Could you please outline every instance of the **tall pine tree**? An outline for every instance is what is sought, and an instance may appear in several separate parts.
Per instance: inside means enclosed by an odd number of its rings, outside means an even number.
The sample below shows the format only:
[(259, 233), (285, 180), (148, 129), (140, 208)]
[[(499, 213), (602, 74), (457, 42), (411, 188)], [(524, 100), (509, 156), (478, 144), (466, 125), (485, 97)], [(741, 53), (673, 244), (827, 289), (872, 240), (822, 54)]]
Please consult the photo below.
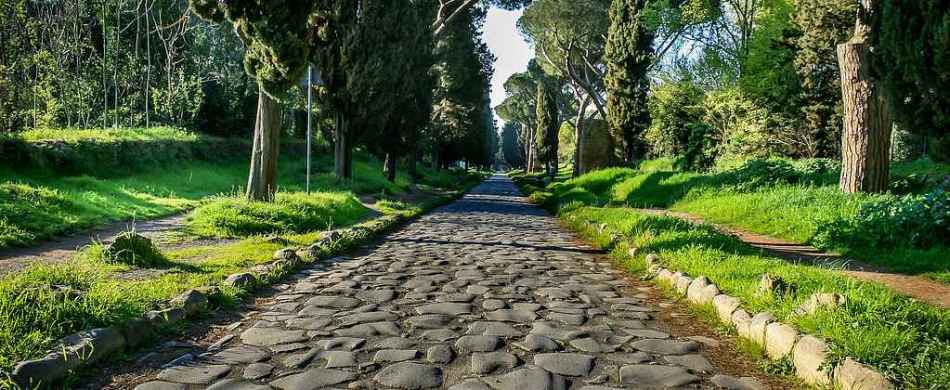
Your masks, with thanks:
[(611, 131), (622, 143), (624, 163), (631, 164), (637, 159), (641, 136), (651, 123), (647, 104), (650, 85), (648, 73), (652, 58), (653, 34), (640, 17), (640, 12), (645, 6), (646, 0), (613, 0), (609, 11), (610, 23), (605, 50), (605, 60), (607, 67), (605, 82), (607, 93), (607, 112)]

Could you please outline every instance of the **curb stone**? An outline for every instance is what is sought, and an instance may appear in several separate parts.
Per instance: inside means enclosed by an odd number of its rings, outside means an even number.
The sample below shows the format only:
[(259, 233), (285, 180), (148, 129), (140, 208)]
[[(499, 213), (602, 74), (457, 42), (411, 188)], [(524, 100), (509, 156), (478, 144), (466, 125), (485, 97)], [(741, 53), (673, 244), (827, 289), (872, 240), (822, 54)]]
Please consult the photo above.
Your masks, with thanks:
[[(734, 326), (740, 337), (747, 339), (765, 348), (767, 354), (771, 359), (776, 360), (789, 356), (794, 364), (796, 376), (807, 384), (821, 386), (832, 384), (843, 390), (891, 390), (896, 387), (879, 372), (850, 358), (845, 359), (831, 370), (825, 369), (829, 362), (829, 345), (815, 336), (800, 333), (794, 327), (780, 322), (770, 313), (764, 312), (752, 316), (742, 308), (739, 299), (720, 292), (717, 286), (704, 276), (691, 279), (680, 271), (675, 272), (659, 265), (659, 256), (650, 260), (658, 267), (655, 278), (669, 285), (680, 295), (685, 295), (689, 301), (695, 304), (712, 304), (721, 322)], [(830, 306), (841, 303), (840, 295), (827, 294), (821, 297), (813, 296), (811, 300)], [(714, 291), (715, 295), (707, 296)]]
[[(217, 286), (204, 286), (188, 290), (167, 302), (164, 309), (148, 311), (140, 318), (118, 327), (100, 328), (80, 332), (64, 337), (45, 357), (17, 362), (10, 373), (3, 376), (9, 378), (21, 388), (32, 389), (47, 387), (66, 376), (72, 371), (92, 364), (101, 359), (126, 348), (138, 346), (162, 327), (184, 320), (189, 317), (199, 314), (208, 308), (210, 296), (221, 293)], [(247, 271), (230, 275), (219, 284), (250, 290), (270, 283), (289, 274), (305, 263), (298, 254), (298, 250), (309, 253), (312, 257), (312, 264), (324, 259), (333, 253), (344, 251), (446, 203), (438, 202), (412, 216), (386, 215), (321, 237), (318, 242), (302, 250), (298, 248), (286, 248), (276, 251), (272, 262), (254, 267)], [(345, 242), (339, 239), (348, 235), (352, 239)], [(456, 197), (444, 199), (449, 202)], [(466, 193), (460, 190), (457, 195)]]

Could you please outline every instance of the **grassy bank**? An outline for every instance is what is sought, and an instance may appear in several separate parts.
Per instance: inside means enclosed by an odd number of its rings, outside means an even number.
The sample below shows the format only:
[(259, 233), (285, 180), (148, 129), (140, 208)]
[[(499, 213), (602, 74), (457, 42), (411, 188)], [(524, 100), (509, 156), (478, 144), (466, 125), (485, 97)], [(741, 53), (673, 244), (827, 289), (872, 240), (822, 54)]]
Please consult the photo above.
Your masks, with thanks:
[[(63, 176), (52, 170), (33, 170), (23, 171), (0, 167), (0, 249), (16, 246), (24, 246), (56, 236), (100, 226), (110, 222), (130, 219), (145, 220), (169, 215), (193, 208), (211, 196), (240, 194), (247, 174), (246, 156), (216, 162), (190, 161), (162, 165), (128, 175), (76, 176)], [(410, 188), (410, 178), (402, 171), (394, 183), (389, 183), (381, 173), (381, 162), (369, 155), (357, 152), (354, 163), (354, 181), (342, 184), (331, 172), (333, 163), (331, 156), (318, 156), (313, 164), (312, 190), (317, 191), (349, 191), (359, 194), (402, 194)], [(284, 155), (278, 166), (280, 191), (287, 194), (304, 190), (306, 168), (303, 159)], [(453, 184), (458, 179), (448, 172), (436, 172), (421, 168), (422, 183)]]
[[(531, 177), (518, 180), (534, 200), (559, 213), (562, 219), (600, 246), (611, 250), (611, 256), (631, 272), (643, 272), (645, 253), (657, 252), (669, 268), (711, 278), (724, 292), (740, 299), (744, 307), (754, 312), (767, 311), (805, 331), (828, 340), (833, 347), (833, 358), (853, 357), (880, 370), (905, 388), (940, 388), (950, 381), (950, 312), (902, 297), (881, 286), (844, 277), (830, 270), (812, 266), (790, 264), (781, 259), (765, 256), (733, 237), (723, 234), (708, 226), (695, 225), (675, 218), (649, 216), (626, 206), (631, 203), (640, 207), (680, 206), (722, 195), (722, 204), (743, 207), (734, 196), (748, 196), (747, 202), (775, 202), (776, 211), (763, 207), (760, 212), (792, 222), (806, 215), (848, 215), (863, 198), (849, 199), (832, 194), (830, 189), (802, 183), (748, 187), (720, 185), (719, 193), (708, 183), (714, 179), (693, 173), (608, 169), (541, 188)], [(793, 312), (815, 292), (837, 292), (847, 297), (847, 304), (839, 310), (823, 310), (814, 314), (798, 315)], [(792, 293), (775, 296), (757, 293), (759, 279), (766, 272), (778, 276), (793, 286)], [(629, 257), (627, 249), (632, 245), (640, 248), (637, 258)], [(706, 188), (688, 188), (696, 185), (706, 179)], [(803, 230), (812, 225), (806, 222), (795, 226)], [(792, 237), (791, 230), (784, 237)]]
[[(550, 208), (573, 202), (610, 207), (667, 208), (696, 215), (708, 221), (811, 245), (902, 273), (923, 275), (950, 283), (950, 246), (931, 231), (946, 230), (947, 222), (938, 216), (946, 212), (939, 203), (935, 206), (919, 199), (931, 196), (945, 203), (948, 195), (932, 188), (950, 170), (948, 166), (925, 162), (895, 164), (893, 168), (897, 192), (908, 195), (847, 195), (837, 189), (837, 172), (833, 166), (811, 162), (788, 164), (754, 164), (714, 173), (676, 172), (666, 161), (649, 161), (639, 169), (613, 168), (590, 173), (581, 177), (561, 182), (535, 192), (535, 199)], [(915, 233), (921, 236), (916, 245), (909, 236)]]

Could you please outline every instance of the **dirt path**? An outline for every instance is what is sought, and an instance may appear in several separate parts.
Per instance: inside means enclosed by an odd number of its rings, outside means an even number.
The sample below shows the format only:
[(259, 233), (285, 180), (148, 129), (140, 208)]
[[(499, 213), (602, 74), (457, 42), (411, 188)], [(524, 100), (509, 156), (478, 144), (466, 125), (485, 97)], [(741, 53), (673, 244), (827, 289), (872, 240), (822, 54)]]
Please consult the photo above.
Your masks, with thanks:
[(640, 212), (653, 215), (669, 216), (684, 219), (692, 222), (710, 225), (723, 232), (734, 235), (749, 245), (763, 250), (777, 257), (792, 261), (840, 268), (840, 273), (859, 279), (882, 284), (900, 293), (942, 308), (950, 308), (950, 285), (919, 276), (893, 273), (879, 267), (851, 259), (845, 258), (837, 254), (822, 251), (810, 246), (796, 243), (765, 235), (758, 234), (731, 227), (708, 222), (700, 217), (691, 214), (661, 209), (634, 209)]
[(76, 250), (90, 244), (96, 240), (107, 242), (111, 238), (133, 226), (138, 233), (157, 241), (164, 235), (178, 230), (183, 224), (187, 213), (183, 213), (163, 218), (143, 221), (124, 221), (112, 223), (100, 228), (68, 236), (45, 241), (35, 246), (24, 248), (9, 248), (0, 250), (0, 275), (21, 270), (33, 262), (58, 263), (65, 262), (73, 258)]
[(171, 342), (130, 360), (129, 367), (113, 371), (83, 388), (128, 389), (226, 389), (406, 388), (498, 389), (503, 390), (589, 388), (707, 388), (729, 384), (745, 388), (789, 388), (793, 385), (761, 372), (750, 358), (738, 351), (731, 339), (713, 333), (679, 304), (661, 297), (656, 288), (614, 268), (602, 252), (579, 242), (576, 236), (560, 227), (557, 219), (525, 200), (509, 180), (498, 175), (459, 200), (362, 249), (355, 257), (340, 257), (302, 271), (241, 309), (240, 320), (209, 327), (207, 332)]

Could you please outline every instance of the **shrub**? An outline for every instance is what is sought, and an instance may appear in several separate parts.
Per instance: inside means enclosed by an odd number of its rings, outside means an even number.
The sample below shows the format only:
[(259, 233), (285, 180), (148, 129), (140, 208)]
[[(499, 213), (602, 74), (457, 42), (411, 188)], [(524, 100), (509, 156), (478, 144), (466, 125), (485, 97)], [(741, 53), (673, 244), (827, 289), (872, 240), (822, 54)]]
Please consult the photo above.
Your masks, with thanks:
[(716, 144), (716, 159), (753, 158), (761, 158), (767, 156), (770, 151), (768, 140), (769, 114), (767, 110), (763, 108), (747, 97), (739, 89), (733, 88), (708, 93), (703, 103), (703, 116), (702, 121), (713, 129), (713, 138)]
[(87, 259), (109, 263), (117, 263), (142, 267), (155, 267), (164, 265), (168, 263), (167, 259), (153, 243), (150, 239), (138, 234), (134, 231), (126, 231), (115, 236), (112, 243), (104, 246), (98, 243), (91, 245), (83, 250)]
[(686, 153), (688, 148), (693, 130), (691, 126), (702, 118), (703, 113), (702, 109), (703, 91), (691, 81), (680, 81), (678, 82), (667, 82), (653, 89), (649, 102), (651, 125), (644, 134), (645, 141), (649, 144), (651, 152), (654, 156), (672, 156)]
[(936, 189), (924, 195), (909, 195), (901, 197), (888, 196), (873, 198), (863, 204), (853, 219), (839, 218), (829, 223), (820, 225), (813, 242), (818, 247), (831, 248), (845, 243), (852, 247), (862, 246), (870, 248), (912, 247), (924, 249), (950, 241), (950, 193), (943, 189)]

